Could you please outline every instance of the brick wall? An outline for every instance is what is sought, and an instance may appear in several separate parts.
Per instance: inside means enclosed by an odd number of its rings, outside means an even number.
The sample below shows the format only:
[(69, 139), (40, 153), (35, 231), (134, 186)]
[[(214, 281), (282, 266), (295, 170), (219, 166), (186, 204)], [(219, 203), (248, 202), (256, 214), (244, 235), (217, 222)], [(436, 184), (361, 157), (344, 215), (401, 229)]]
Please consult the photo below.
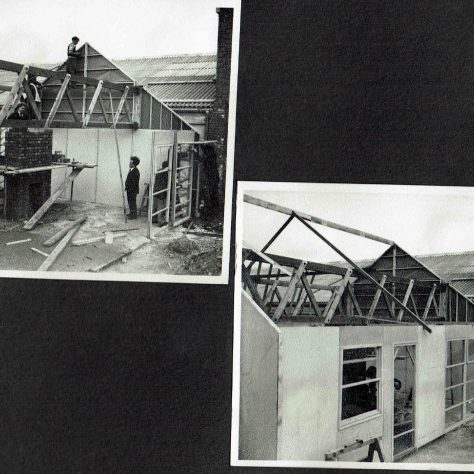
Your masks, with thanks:
[[(32, 216), (36, 211), (48, 198), (51, 192), (51, 170), (17, 175), (7, 175), (5, 180), (6, 188), (6, 215), (8, 219), (26, 219)], [(51, 165), (52, 157), (52, 130), (18, 129), (9, 129), (5, 137), (5, 165), (21, 169)]]
[(11, 129), (6, 132), (5, 141), (5, 159), (7, 166), (11, 166), (21, 168), (25, 168), (50, 165), (52, 152), (52, 130), (44, 129)]
[(216, 97), (212, 111), (210, 112), (208, 134), (209, 139), (213, 140), (217, 140), (217, 158), (219, 177), (219, 195), (221, 206), (223, 206), (225, 186), (226, 160), (227, 135), (229, 103), (231, 60), (232, 44), (233, 12), (233, 8), (218, 8), (217, 13), (219, 17), (217, 61), (216, 84)]

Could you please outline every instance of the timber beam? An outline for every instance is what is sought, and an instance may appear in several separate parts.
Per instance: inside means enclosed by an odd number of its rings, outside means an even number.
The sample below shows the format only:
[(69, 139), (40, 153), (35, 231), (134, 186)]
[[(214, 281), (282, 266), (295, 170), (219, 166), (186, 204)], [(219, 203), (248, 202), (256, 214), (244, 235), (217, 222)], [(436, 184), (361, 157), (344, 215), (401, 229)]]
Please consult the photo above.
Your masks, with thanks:
[[(41, 77), (58, 79), (63, 81), (68, 73), (65, 71), (55, 71), (30, 65), (27, 73)], [(23, 64), (0, 60), (0, 70), (15, 72), (19, 74), (23, 68)], [(71, 75), (70, 82), (94, 86), (97, 87), (100, 81), (92, 78), (76, 75)], [(107, 81), (103, 81), (103, 87), (111, 89), (118, 90), (123, 92), (128, 85), (115, 83)]]
[[(2, 122), (2, 127), (13, 128), (44, 128), (47, 120), (15, 120), (9, 119)], [(59, 120), (53, 120), (49, 127), (52, 128), (83, 128), (82, 122)], [(120, 122), (116, 124), (116, 129), (138, 129), (139, 127), (138, 123), (134, 122)], [(89, 122), (88, 128), (110, 128), (110, 123), (100, 122)]]

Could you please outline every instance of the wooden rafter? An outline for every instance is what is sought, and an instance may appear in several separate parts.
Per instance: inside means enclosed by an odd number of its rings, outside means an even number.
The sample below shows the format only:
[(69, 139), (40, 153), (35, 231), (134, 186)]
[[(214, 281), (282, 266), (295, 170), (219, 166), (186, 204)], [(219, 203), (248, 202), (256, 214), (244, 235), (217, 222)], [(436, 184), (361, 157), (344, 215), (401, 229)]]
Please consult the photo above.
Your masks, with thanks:
[(433, 300), (435, 295), (436, 287), (437, 287), (435, 283), (429, 295), (426, 306), (425, 307), (422, 318), (424, 320), (426, 320), (427, 317)]
[(402, 302), (404, 307), (401, 308), (398, 313), (397, 318), (398, 321), (402, 321), (404, 310), (404, 308), (408, 303), (409, 298), (414, 284), (414, 280), (410, 280), (408, 287), (405, 294)]
[(0, 126), (14, 109), (19, 101), (20, 93), (20, 88), (29, 71), (29, 66), (23, 66), (20, 70), (14, 72), (18, 72), (18, 76), (13, 85), (8, 95), (0, 112)]
[(44, 127), (49, 128), (59, 107), (59, 106), (67, 88), (69, 81), (71, 76), (67, 73), (63, 81), (56, 97), (53, 105), (46, 120)]
[(88, 124), (95, 107), (101, 91), (103, 86), (103, 81), (99, 81), (99, 82), (95, 90), (87, 111), (84, 118), (83, 125), (86, 128)]

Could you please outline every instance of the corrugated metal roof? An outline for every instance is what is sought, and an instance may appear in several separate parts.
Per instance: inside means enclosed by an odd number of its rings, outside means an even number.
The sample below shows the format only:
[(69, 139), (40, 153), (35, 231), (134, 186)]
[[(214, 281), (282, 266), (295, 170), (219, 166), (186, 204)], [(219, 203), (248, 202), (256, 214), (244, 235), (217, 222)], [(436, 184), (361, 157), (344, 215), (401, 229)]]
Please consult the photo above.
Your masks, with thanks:
[(217, 59), (216, 54), (182, 54), (180, 55), (169, 55), (165, 56), (136, 58), (118, 59), (113, 60), (116, 65), (142, 85), (155, 82), (174, 82), (178, 81), (187, 82), (199, 80), (202, 81), (213, 81), (216, 76), (216, 69)]
[(150, 91), (157, 99), (163, 102), (170, 107), (179, 108), (210, 108), (214, 102), (216, 90), (214, 81), (210, 83), (175, 83), (153, 84), (146, 86), (146, 89)]
[[(182, 54), (153, 57), (118, 59), (113, 59), (114, 64), (139, 83), (144, 86), (157, 98), (172, 108), (210, 108), (215, 98), (216, 54)], [(18, 74), (0, 70), (0, 84), (12, 86)], [(53, 69), (63, 63), (51, 63), (36, 65), (48, 69)], [(3, 102), (6, 94), (0, 94), (0, 106)]]
[(474, 276), (473, 274), (471, 279), (452, 281), (452, 286), (462, 294), (466, 296), (470, 297), (474, 296)]
[(442, 279), (450, 280), (453, 278), (465, 276), (474, 278), (474, 252), (464, 252), (460, 253), (449, 253), (417, 256), (416, 258), (428, 268), (440, 275)]

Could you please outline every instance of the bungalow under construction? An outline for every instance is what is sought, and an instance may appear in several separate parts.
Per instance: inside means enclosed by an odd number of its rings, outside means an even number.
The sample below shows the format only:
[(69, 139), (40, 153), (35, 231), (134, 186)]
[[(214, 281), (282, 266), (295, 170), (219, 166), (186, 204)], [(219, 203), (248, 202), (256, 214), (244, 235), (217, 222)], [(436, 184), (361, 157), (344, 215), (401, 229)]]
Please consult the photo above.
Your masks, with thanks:
[[(394, 461), (474, 418), (474, 304), (457, 283), (439, 275), (393, 241), (271, 203), (244, 194), (244, 202), (288, 215), (288, 219), (261, 250), (245, 242), (242, 247), (240, 374), (239, 460), (351, 461), (372, 460), (376, 451), (381, 461)], [(299, 221), (317, 238), (339, 255), (343, 263), (321, 263), (272, 254), (267, 251), (293, 220)], [(386, 244), (388, 249), (371, 263), (362, 266), (351, 259), (311, 224), (317, 224)]]

